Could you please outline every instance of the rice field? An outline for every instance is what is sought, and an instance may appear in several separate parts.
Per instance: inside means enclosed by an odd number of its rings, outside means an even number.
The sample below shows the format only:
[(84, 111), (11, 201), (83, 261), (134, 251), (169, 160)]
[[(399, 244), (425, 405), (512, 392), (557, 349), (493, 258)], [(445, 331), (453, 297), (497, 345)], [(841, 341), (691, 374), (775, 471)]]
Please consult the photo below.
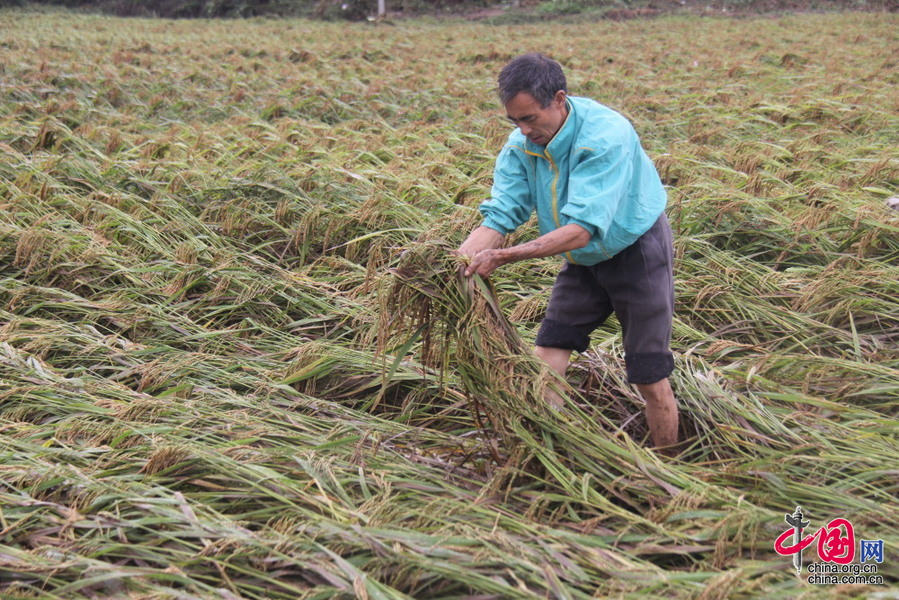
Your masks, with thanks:
[[(672, 17), (641, 21), (494, 26), (449, 20), (337, 25), (296, 20), (166, 21), (0, 10), (0, 596), (11, 599), (555, 599), (896, 598), (899, 513), (899, 213), (885, 202), (899, 195), (899, 18), (894, 14), (805, 14), (735, 19)], [(493, 158), (510, 130), (493, 94), (495, 74), (508, 58), (530, 49), (548, 52), (566, 67), (572, 93), (593, 97), (630, 117), (667, 186), (676, 246), (675, 390), (682, 412), (683, 453), (673, 460), (650, 452), (640, 400), (624, 381), (620, 333), (614, 322), (602, 328), (562, 381), (550, 377), (529, 353), (559, 260), (550, 258), (502, 267), (489, 281), (459, 280), (454, 250), (479, 221), (477, 205), (489, 192)], [(884, 540), (883, 585), (810, 586), (773, 547), (797, 504), (816, 528), (837, 517), (850, 520), (859, 539)], [(540, 402), (547, 385), (569, 398), (557, 413)], [(534, 236), (524, 227), (511, 241)]]

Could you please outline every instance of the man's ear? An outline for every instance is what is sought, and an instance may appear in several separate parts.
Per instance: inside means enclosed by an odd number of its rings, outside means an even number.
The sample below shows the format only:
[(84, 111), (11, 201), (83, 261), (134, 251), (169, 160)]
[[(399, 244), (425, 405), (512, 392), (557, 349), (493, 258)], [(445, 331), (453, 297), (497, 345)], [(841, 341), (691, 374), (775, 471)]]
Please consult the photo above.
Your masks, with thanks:
[(567, 97), (567, 93), (563, 90), (558, 90), (555, 94), (553, 100), (556, 103), (561, 106), (563, 106)]

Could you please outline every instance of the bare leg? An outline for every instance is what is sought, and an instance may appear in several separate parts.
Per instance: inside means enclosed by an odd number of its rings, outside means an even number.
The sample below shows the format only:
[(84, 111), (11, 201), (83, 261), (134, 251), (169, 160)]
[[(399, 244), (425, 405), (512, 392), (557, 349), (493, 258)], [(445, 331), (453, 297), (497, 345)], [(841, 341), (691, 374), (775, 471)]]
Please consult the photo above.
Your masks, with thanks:
[(669, 380), (666, 378), (651, 384), (634, 384), (646, 403), (646, 416), (653, 443), (656, 448), (668, 448), (668, 454), (675, 452), (674, 446), (678, 441), (678, 412), (677, 403), (670, 386)]
[[(563, 378), (564, 378), (569, 362), (572, 351), (567, 349), (537, 346), (535, 349), (535, 354), (546, 362), (549, 367)], [(563, 406), (563, 400), (558, 394), (547, 386), (544, 392), (545, 396), (545, 401), (553, 408), (558, 409)]]
[(536, 346), (535, 353), (542, 359), (557, 373), (564, 378), (569, 362), (572, 350), (559, 348)]
[[(666, 378), (652, 384), (634, 384), (646, 403), (646, 416), (654, 446), (658, 448), (665, 448), (664, 453), (669, 454), (676, 452), (675, 446), (678, 441), (678, 425), (679, 421), (677, 403), (670, 385), (669, 380)], [(564, 378), (567, 369), (572, 351), (567, 349), (536, 346), (535, 353), (540, 357), (557, 373)], [(546, 401), (556, 408), (561, 407), (562, 399), (551, 390), (546, 391)]]

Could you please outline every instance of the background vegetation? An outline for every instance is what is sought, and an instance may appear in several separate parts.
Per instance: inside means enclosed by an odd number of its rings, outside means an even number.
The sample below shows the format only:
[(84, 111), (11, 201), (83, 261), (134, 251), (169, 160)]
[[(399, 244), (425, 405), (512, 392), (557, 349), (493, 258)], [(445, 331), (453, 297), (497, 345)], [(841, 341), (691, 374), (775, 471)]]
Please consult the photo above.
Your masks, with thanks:
[[(894, 15), (834, 14), (734, 20), (685, 17), (615, 23), (497, 26), (407, 21), (393, 26), (284, 20), (168, 21), (6, 10), (0, 19), (0, 586), (4, 598), (821, 598), (890, 598), (897, 578), (897, 397), (899, 393), (899, 216), (884, 201), (899, 194), (898, 24)], [(684, 453), (667, 461), (644, 449), (646, 431), (638, 400), (622, 379), (620, 335), (611, 323), (571, 370), (572, 388), (546, 378), (528, 354), (558, 262), (548, 259), (503, 267), (488, 284), (459, 282), (451, 252), (478, 221), (476, 206), (489, 190), (493, 157), (509, 131), (492, 92), (496, 70), (511, 56), (533, 48), (551, 53), (568, 68), (572, 90), (621, 110), (634, 122), (669, 189), (669, 213), (677, 235), (676, 389), (683, 411)], [(851, 520), (858, 538), (886, 540), (885, 587), (807, 585), (772, 547), (797, 504), (817, 528), (836, 516)], [(548, 412), (540, 401), (543, 385), (556, 385), (571, 398), (564, 411)]]
[[(676, 13), (762, 13), (766, 12), (855, 10), (895, 12), (899, 7), (899, 0), (589, 0), (384, 0), (390, 18), (417, 16), (443, 16), (464, 15), (472, 19), (515, 23), (553, 19), (584, 20), (606, 19), (619, 20), (648, 17)], [(378, 15), (378, 0), (0, 0), (0, 6), (62, 6), (87, 12), (97, 12), (120, 16), (136, 16), (170, 18), (269, 17), (295, 17), (334, 20), (363, 20)]]

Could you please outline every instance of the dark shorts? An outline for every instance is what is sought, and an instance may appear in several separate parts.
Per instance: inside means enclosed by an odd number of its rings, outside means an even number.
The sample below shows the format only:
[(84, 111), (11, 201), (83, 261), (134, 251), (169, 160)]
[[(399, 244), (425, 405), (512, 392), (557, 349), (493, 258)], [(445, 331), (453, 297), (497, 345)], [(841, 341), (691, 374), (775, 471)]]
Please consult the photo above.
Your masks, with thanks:
[(654, 383), (669, 376), (674, 368), (670, 346), (674, 301), (672, 233), (664, 213), (652, 227), (633, 244), (610, 259), (589, 267), (566, 263), (557, 277), (543, 321), (536, 340), (538, 346), (576, 350), (582, 352), (588, 348), (590, 334), (614, 312), (621, 324), (628, 382), (638, 384)]

